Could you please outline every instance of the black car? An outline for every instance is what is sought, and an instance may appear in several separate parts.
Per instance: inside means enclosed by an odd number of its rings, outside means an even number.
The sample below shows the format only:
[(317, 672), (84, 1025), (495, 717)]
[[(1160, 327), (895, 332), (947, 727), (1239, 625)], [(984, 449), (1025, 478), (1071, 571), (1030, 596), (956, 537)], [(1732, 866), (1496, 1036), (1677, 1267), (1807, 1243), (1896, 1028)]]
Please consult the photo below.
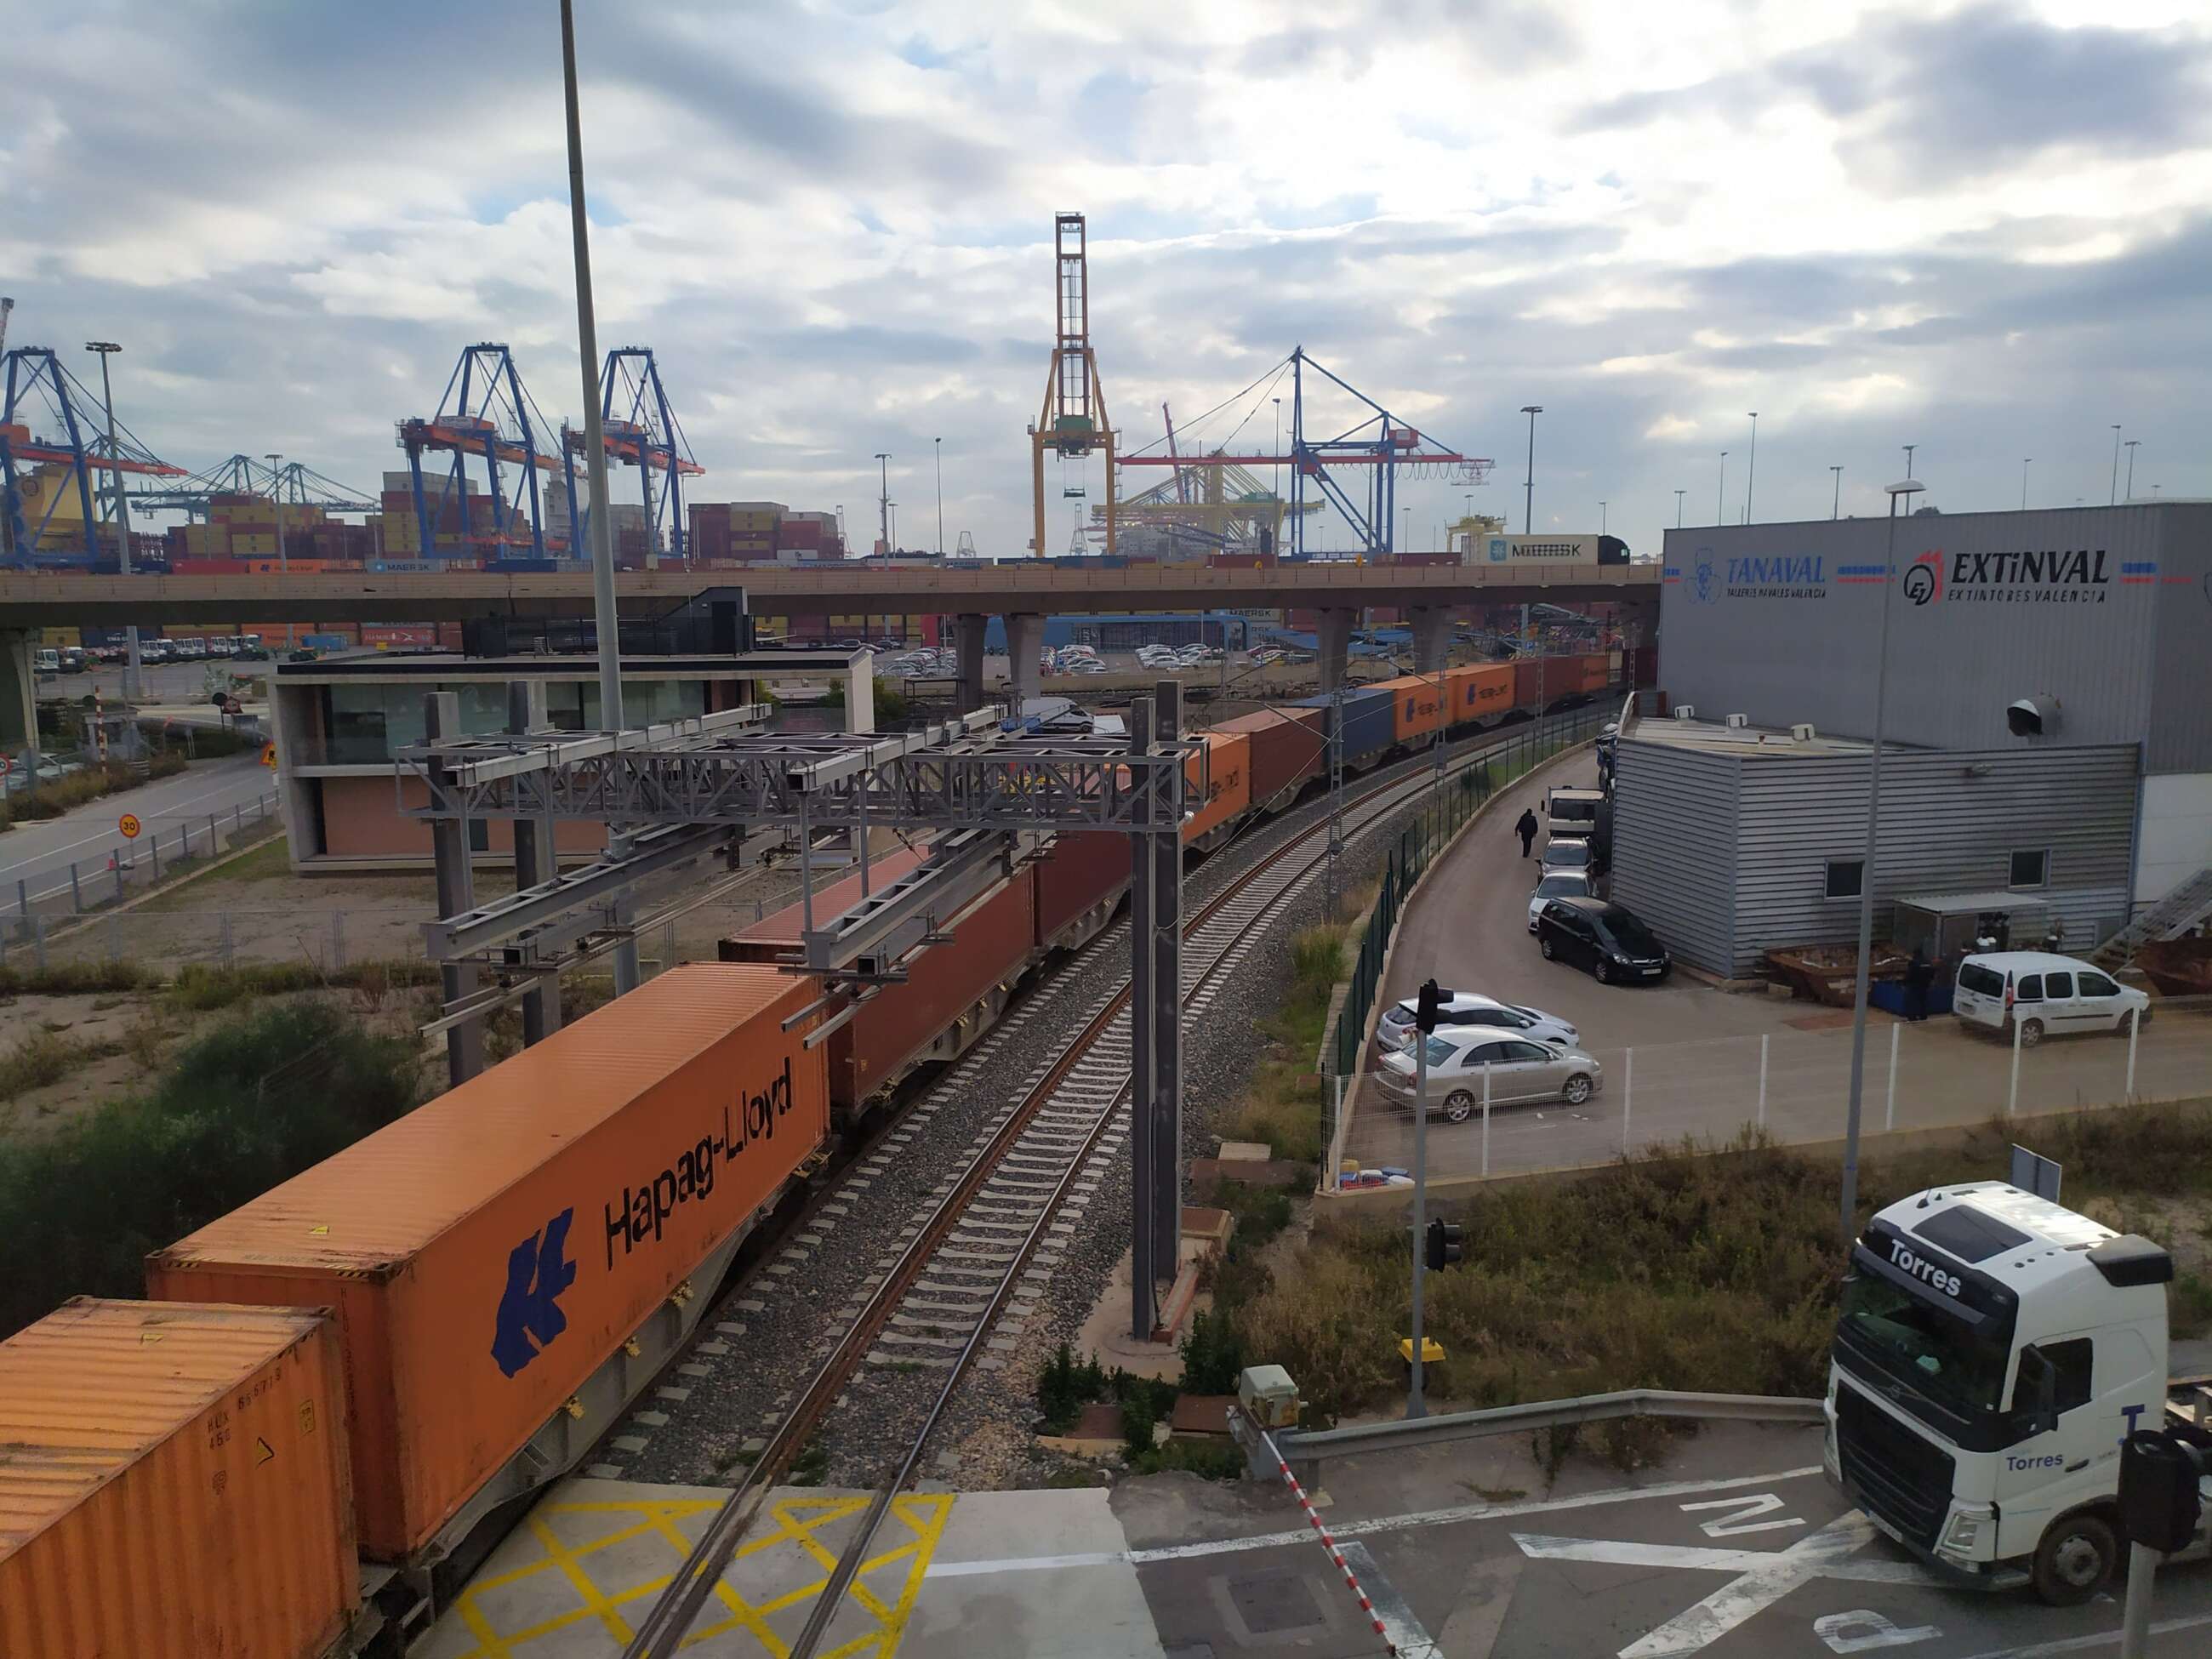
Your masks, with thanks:
[(1593, 897), (1568, 897), (1552, 899), (1538, 915), (1537, 936), (1544, 957), (1587, 967), (1600, 982), (1645, 982), (1662, 980), (1671, 972), (1671, 957), (1661, 942), (1633, 914), (1622, 906)]

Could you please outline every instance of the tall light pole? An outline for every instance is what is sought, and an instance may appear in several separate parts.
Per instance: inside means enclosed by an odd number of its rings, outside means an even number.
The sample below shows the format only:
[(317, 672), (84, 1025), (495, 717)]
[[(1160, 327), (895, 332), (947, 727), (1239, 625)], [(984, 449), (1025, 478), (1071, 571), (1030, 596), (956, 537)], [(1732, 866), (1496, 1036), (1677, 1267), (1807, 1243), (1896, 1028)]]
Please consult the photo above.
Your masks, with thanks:
[(1751, 520), (1753, 489), (1755, 485), (1755, 464), (1758, 411), (1748, 411), (1751, 425), (1751, 434), (1747, 468), (1747, 493), (1745, 513), (1745, 521), (1747, 525)]
[(2129, 440), (2124, 443), (2127, 453), (2127, 495), (2129, 499), (2133, 500), (2132, 477), (2135, 459), (2135, 451), (2141, 440)]
[(1683, 524), (1684, 500), (1686, 493), (1686, 489), (1678, 488), (1674, 490), (1677, 497), (1678, 514), (1677, 528), (1681, 528)]
[(2120, 436), (2122, 426), (2115, 422), (2111, 428), (2114, 433), (2113, 462), (2110, 504), (2116, 504), (2118, 496), (2118, 465), (2121, 441)]
[(2023, 468), (2021, 502), (2021, 510), (2026, 510), (2027, 506), (2028, 473), (2033, 458), (2024, 458), (2022, 465)]
[[(560, 11), (563, 64), (565, 126), (587, 475), (592, 506), (589, 525), (593, 573), (593, 602), (601, 730), (618, 733), (624, 726), (611, 502), (602, 422), (599, 368), (589, 252), (587, 214), (583, 171), (573, 0), (562, 0)], [(617, 944), (613, 975), (617, 995), (629, 994), (640, 984), (640, 963), (634, 937)], [(606, 846), (611, 855), (627, 855), (631, 842), (624, 827), (609, 823)], [(627, 927), (632, 913), (629, 901), (617, 903), (612, 919), (618, 927)]]
[[(888, 452), (877, 452), (873, 457), (879, 461), (879, 534), (883, 550), (887, 556), (891, 550), (890, 510), (890, 499), (888, 495), (887, 464), (890, 455)], [(1038, 553), (1041, 557), (1044, 550), (1040, 547)]]
[(1529, 428), (1528, 453), (1528, 473), (1524, 501), (1524, 534), (1533, 533), (1533, 456), (1535, 416), (1544, 411), (1541, 405), (1523, 405), (1520, 411), (1529, 416)]
[(1913, 453), (1917, 446), (1914, 443), (1902, 446), (1906, 459), (1906, 477), (1909, 481), (1912, 477)]
[(1856, 1206), (1870, 962), (1882, 747), (1885, 723), (1891, 587), (1895, 585), (1894, 544), (1899, 498), (1922, 491), (1925, 486), (1909, 479), (1886, 487), (1890, 501), (1875, 679), (1876, 697), (1872, 738), (1866, 824), (1861, 870), (1852, 1036), (1845, 1146), (1840, 1198), (1842, 1235), (1847, 1242), (1856, 1237)]
[[(131, 530), (126, 494), (122, 470), (118, 465), (111, 468), (112, 489), (112, 520), (118, 532), (118, 574), (127, 577), (131, 572)], [(100, 363), (109, 460), (119, 461), (108, 358), (121, 349), (117, 343), (96, 341), (86, 343), (85, 349), (98, 355)], [(125, 703), (135, 703), (138, 696), (142, 665), (139, 632), (135, 622), (126, 626), (126, 655), (122, 696)]]
[(1723, 451), (1719, 454), (1719, 477), (1717, 485), (1716, 526), (1721, 525), (1724, 520), (1724, 495), (1725, 461), (1729, 452)]
[(937, 512), (937, 532), (936, 552), (939, 558), (943, 557), (942, 459), (942, 437), (933, 438), (936, 470)]
[(1832, 521), (1839, 518), (1840, 492), (1840, 477), (1843, 468), (1840, 465), (1832, 465), (1829, 469), (1834, 476), (1833, 481), (1834, 486), (1832, 501)]
[(887, 507), (890, 538), (889, 550), (895, 554), (897, 550), (897, 544), (896, 533), (896, 514), (898, 503), (888, 501)]
[(1608, 521), (1607, 518), (1608, 504), (1606, 500), (1601, 498), (1601, 536), (1607, 533)]
[[(282, 510), (280, 463), (283, 459), (281, 453), (270, 453), (264, 456), (270, 467), (272, 509), (280, 574), (289, 574), (289, 564)], [(295, 624), (287, 606), (286, 641), (288, 652), (295, 646)]]

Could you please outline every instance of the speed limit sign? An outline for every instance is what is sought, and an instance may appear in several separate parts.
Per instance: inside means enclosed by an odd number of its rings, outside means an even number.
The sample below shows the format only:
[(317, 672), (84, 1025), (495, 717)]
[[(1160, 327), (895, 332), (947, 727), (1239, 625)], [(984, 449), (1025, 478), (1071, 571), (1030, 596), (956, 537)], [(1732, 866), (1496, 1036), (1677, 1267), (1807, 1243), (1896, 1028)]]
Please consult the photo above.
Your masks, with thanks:
[(135, 839), (140, 835), (143, 827), (140, 820), (135, 814), (125, 813), (118, 818), (118, 826), (120, 832), (126, 839)]

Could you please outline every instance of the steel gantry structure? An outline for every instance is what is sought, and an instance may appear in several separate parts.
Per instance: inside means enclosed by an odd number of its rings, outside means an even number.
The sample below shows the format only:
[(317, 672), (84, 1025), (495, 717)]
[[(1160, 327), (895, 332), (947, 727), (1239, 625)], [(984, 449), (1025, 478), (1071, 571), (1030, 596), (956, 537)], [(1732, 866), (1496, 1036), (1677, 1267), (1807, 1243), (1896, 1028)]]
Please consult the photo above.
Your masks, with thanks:
[(1028, 428), (1032, 447), (1034, 527), (1030, 551), (1039, 558), (1046, 556), (1044, 459), (1048, 448), (1066, 459), (1086, 459), (1095, 452), (1103, 452), (1106, 497), (1103, 517), (1106, 553), (1116, 551), (1115, 439), (1103, 399), (1096, 357), (1089, 336), (1086, 223), (1080, 212), (1055, 215), (1055, 337), (1040, 417)]
[(374, 514), (379, 505), (356, 489), (295, 461), (273, 469), (254, 457), (240, 453), (159, 487), (130, 490), (129, 498), (133, 507), (150, 511), (183, 511), (191, 520), (205, 520), (210, 514), (213, 498), (222, 495), (257, 495), (283, 505), (311, 506), (335, 514)]
[[(461, 736), (455, 693), (428, 695), (424, 741), (399, 751), (395, 787), (401, 813), (431, 823), (441, 915), (424, 934), (444, 973), (445, 1007), (429, 1029), (447, 1033), (450, 1074), (457, 1084), (482, 1066), (482, 1020), (507, 1002), (523, 1002), (526, 1041), (557, 1026), (560, 970), (665, 921), (670, 913), (625, 922), (629, 896), (648, 879), (715, 859), (734, 871), (760, 831), (796, 849), (803, 908), (802, 944), (787, 969), (818, 978), (822, 994), (805, 1012), (827, 1014), (810, 1047), (845, 1022), (878, 987), (904, 978), (927, 945), (944, 940), (972, 906), (1060, 831), (1115, 831), (1130, 836), (1132, 943), (1133, 1333), (1148, 1340), (1156, 1326), (1160, 1281), (1177, 1270), (1181, 1221), (1182, 824), (1187, 762), (1203, 747), (1182, 737), (1179, 686), (1164, 681), (1131, 707), (1127, 738), (1042, 737), (991, 709), (896, 735), (769, 733), (758, 730), (767, 711), (752, 706), (641, 730), (582, 736), (549, 730), (517, 685), (505, 734)], [(488, 817), (510, 820), (516, 834), (518, 891), (479, 908), (471, 891), (468, 825)], [(871, 827), (937, 830), (931, 857), (908, 874), (871, 891), (866, 852)], [(551, 864), (554, 825), (573, 819), (624, 825), (624, 838), (591, 866), (559, 874)], [(860, 866), (862, 896), (850, 911), (823, 919), (811, 914), (815, 871), (831, 862)]]
[[(182, 478), (185, 471), (156, 458), (65, 368), (51, 347), (19, 347), (4, 354), (4, 395), (0, 395), (0, 559), (19, 566), (40, 558), (53, 563), (92, 564), (99, 550), (94, 474)], [(82, 531), (82, 545), (54, 545), (66, 526)], [(118, 535), (127, 539), (128, 525), (118, 524)]]
[[(397, 427), (397, 444), (406, 454), (422, 557), (434, 558), (441, 510), (450, 503), (457, 516), (458, 541), (477, 550), (526, 548), (535, 559), (568, 551), (568, 543), (548, 538), (542, 512), (540, 472), (552, 472), (559, 463), (546, 441), (553, 429), (524, 388), (507, 345), (499, 343), (481, 343), (465, 348), (433, 417), (403, 420)], [(467, 466), (471, 459), (482, 460), (486, 469), (490, 521), (483, 526), (470, 521)], [(438, 491), (439, 513), (433, 513), (422, 463), (424, 453), (450, 454), (453, 459)], [(508, 501), (500, 471), (502, 461), (520, 470), (524, 481), (514, 502)]]

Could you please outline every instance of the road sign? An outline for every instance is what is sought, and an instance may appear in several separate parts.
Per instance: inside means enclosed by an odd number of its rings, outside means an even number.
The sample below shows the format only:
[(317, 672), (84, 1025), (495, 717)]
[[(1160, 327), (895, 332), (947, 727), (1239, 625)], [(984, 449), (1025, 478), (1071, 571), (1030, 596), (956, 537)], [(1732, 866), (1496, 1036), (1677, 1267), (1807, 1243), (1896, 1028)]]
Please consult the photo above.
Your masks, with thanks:
[(135, 814), (125, 813), (118, 818), (118, 826), (121, 834), (127, 839), (136, 839), (140, 834), (143, 827), (140, 820)]
[(260, 757), (260, 763), (264, 768), (274, 770), (277, 765), (276, 749), (273, 741), (264, 744)]

